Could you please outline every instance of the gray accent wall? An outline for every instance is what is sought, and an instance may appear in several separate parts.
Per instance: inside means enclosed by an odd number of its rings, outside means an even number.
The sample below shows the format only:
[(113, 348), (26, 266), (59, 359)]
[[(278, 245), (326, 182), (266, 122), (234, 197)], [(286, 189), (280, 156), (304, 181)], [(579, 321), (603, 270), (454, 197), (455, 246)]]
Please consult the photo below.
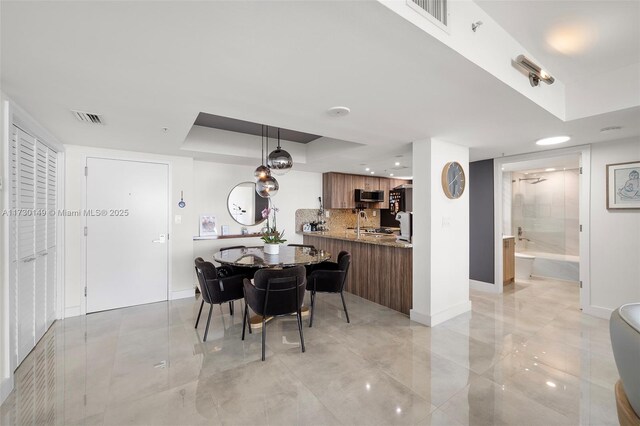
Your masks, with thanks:
[(470, 238), (469, 253), (470, 257), (469, 270), (469, 279), (495, 284), (494, 263), (494, 178), (493, 173), (494, 163), (493, 159), (469, 163), (469, 175), (468, 182), (469, 188), (470, 208)]

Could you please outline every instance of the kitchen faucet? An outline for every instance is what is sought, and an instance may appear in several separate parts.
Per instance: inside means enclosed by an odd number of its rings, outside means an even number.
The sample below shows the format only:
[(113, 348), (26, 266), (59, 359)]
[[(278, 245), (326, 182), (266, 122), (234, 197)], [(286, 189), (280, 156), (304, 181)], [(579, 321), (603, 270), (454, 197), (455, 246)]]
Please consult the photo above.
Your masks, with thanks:
[(360, 222), (361, 216), (365, 221), (368, 220), (368, 217), (365, 210), (357, 210), (356, 215), (357, 213), (357, 238), (360, 239), (361, 233), (360, 226)]

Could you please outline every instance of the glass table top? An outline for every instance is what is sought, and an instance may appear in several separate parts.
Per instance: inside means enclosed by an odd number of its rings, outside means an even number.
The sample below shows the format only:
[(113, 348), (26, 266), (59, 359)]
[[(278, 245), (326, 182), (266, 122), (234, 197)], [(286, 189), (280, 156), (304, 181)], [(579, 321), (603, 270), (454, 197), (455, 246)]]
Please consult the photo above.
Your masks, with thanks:
[(331, 259), (331, 254), (325, 251), (317, 249), (305, 247), (294, 247), (281, 245), (278, 254), (270, 254), (264, 253), (262, 246), (233, 249), (218, 252), (213, 255), (213, 259), (218, 263), (237, 266), (264, 268), (275, 267), (283, 267), (316, 264)]

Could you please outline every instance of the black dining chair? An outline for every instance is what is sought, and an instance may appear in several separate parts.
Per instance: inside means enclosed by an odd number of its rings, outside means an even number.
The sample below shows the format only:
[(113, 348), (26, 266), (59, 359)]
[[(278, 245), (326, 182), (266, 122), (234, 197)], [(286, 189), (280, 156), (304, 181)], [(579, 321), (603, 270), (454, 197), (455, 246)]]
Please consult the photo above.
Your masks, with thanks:
[(305, 267), (297, 266), (292, 268), (282, 269), (262, 269), (256, 272), (253, 285), (248, 279), (244, 279), (245, 308), (243, 323), (242, 341), (244, 339), (249, 313), (249, 307), (257, 314), (262, 316), (262, 361), (265, 361), (266, 329), (266, 317), (271, 317), (296, 314), (302, 352), (305, 352), (305, 348), (302, 327), (301, 309), (303, 304), (306, 281)]
[(348, 312), (343, 293), (347, 278), (347, 276), (351, 261), (351, 254), (345, 251), (341, 251), (338, 256), (337, 263), (329, 262), (324, 262), (318, 265), (316, 269), (308, 276), (306, 289), (311, 292), (311, 311), (309, 327), (312, 327), (314, 317), (316, 293), (320, 292), (327, 293), (340, 293), (344, 310), (346, 317), (347, 323), (350, 323)]
[(210, 324), (213, 306), (215, 304), (229, 303), (230, 312), (233, 316), (233, 301), (244, 298), (243, 287), (243, 280), (246, 278), (242, 275), (234, 275), (223, 277), (219, 276), (217, 269), (211, 262), (204, 261), (201, 257), (195, 258), (195, 267), (201, 293), (202, 301), (195, 325), (196, 330), (197, 329), (203, 308), (205, 302), (210, 304), (209, 312), (203, 340), (206, 341)]

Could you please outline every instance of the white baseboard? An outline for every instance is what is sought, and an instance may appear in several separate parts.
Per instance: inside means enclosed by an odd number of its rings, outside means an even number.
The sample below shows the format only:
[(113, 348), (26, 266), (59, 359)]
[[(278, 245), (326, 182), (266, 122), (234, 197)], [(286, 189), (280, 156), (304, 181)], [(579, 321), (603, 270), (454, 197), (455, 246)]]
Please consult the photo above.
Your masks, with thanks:
[(195, 288), (190, 289), (177, 291), (172, 291), (170, 295), (170, 300), (173, 300), (187, 298), (191, 298), (195, 297)]
[(13, 389), (13, 377), (9, 377), (2, 380), (0, 384), (0, 404), (2, 404), (11, 392)]
[(601, 307), (591, 305), (584, 308), (583, 309), (583, 313), (596, 317), (604, 319), (609, 320), (613, 311), (613, 309), (612, 309)]
[(410, 310), (410, 319), (416, 322), (432, 327), (471, 310), (471, 301), (466, 301), (456, 305), (452, 306), (435, 314), (431, 315), (420, 312), (413, 309)]
[(72, 306), (70, 307), (66, 307), (65, 309), (65, 313), (64, 318), (68, 318), (82, 315), (82, 310), (80, 306)]
[(470, 279), (469, 282), (470, 288), (476, 290), (491, 293), (499, 293), (500, 291), (499, 286), (495, 284), (491, 283), (474, 280)]

